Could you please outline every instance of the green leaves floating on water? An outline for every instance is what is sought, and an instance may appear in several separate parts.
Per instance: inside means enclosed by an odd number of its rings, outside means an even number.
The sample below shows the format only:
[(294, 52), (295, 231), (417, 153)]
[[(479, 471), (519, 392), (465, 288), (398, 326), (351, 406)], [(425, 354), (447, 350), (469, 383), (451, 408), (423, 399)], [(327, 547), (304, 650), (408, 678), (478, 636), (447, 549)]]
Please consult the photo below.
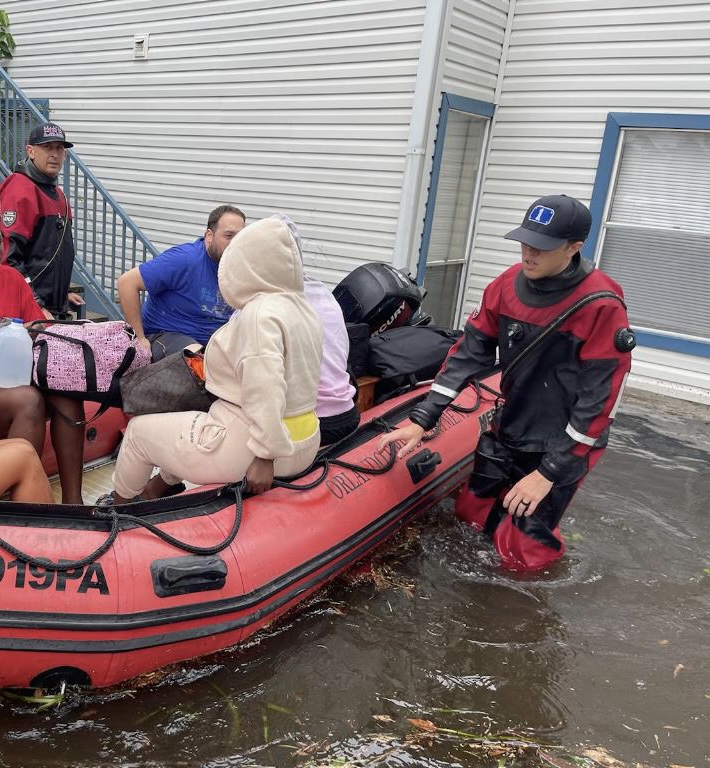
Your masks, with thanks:
[(284, 714), (292, 715), (294, 714), (293, 710), (283, 706), (273, 703), (266, 703), (266, 707), (271, 710), (279, 713)]
[(0, 690), (0, 694), (4, 698), (16, 703), (35, 707), (37, 711), (42, 711), (61, 704), (65, 698), (66, 685), (62, 683), (60, 689), (57, 693), (50, 694), (41, 689), (36, 689)]

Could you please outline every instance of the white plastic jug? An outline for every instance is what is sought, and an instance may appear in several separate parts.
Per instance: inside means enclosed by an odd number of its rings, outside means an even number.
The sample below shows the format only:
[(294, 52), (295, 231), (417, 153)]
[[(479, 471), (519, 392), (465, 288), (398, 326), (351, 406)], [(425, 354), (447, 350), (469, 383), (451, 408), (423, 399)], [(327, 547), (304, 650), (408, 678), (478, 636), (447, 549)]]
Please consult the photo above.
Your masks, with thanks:
[(8, 388), (30, 384), (33, 362), (32, 339), (19, 318), (14, 318), (10, 321), (0, 325), (0, 388)]

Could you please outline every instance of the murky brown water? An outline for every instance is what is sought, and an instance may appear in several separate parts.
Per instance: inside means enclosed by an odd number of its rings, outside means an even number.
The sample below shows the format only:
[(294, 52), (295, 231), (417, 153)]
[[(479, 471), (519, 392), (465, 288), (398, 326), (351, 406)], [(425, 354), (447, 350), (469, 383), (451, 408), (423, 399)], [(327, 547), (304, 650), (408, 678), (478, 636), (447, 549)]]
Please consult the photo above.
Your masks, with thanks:
[[(544, 754), (561, 766), (586, 753), (584, 765), (612, 765), (611, 756), (627, 765), (700, 767), (710, 764), (710, 617), (710, 439), (707, 409), (664, 402), (659, 413), (647, 398), (629, 398), (619, 416), (610, 450), (575, 500), (564, 525), (569, 550), (564, 562), (544, 578), (515, 578), (500, 571), (488, 543), (453, 519), (449, 504), (428, 515), (417, 540), (391, 553), (388, 585), (342, 583), (251, 646), (187, 665), (149, 686), (69, 698), (58, 707), (42, 711), (0, 699), (0, 766), (200, 766), (214, 768), (250, 766), (420, 766), (546, 766)], [(506, 740), (497, 750), (481, 740), (486, 733), (495, 742), (503, 732), (522, 742), (548, 745), (515, 756)]]

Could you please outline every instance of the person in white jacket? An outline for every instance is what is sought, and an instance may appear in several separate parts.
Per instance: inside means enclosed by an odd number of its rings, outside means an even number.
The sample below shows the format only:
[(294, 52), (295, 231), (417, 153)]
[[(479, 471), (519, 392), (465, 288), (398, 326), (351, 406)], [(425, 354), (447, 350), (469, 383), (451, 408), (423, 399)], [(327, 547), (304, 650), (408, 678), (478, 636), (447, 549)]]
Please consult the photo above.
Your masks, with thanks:
[[(321, 321), (305, 297), (300, 251), (287, 225), (275, 216), (251, 224), (239, 232), (224, 251), (218, 271), (219, 288), (226, 301), (239, 312), (213, 334), (204, 353), (206, 387), (217, 399), (207, 413), (195, 411), (138, 416), (130, 421), (118, 457), (114, 480), (113, 503), (122, 503), (136, 498), (156, 498), (164, 495), (182, 479), (197, 484), (237, 482), (245, 477), (248, 491), (261, 494), (271, 486), (274, 476), (295, 474), (307, 469), (317, 454), (320, 442), (319, 422), (315, 412), (323, 344)], [(159, 474), (150, 479), (154, 466), (161, 468)]]

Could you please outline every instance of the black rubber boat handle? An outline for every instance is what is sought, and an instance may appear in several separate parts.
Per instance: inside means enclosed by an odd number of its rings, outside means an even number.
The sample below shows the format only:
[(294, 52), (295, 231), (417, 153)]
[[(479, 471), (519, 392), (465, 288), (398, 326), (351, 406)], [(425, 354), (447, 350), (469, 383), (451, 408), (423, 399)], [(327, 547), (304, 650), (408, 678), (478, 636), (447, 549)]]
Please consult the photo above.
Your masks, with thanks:
[(163, 597), (220, 589), (224, 586), (228, 570), (225, 562), (219, 557), (188, 556), (184, 557), (171, 558), (155, 561), (151, 564), (151, 573), (156, 596)]

